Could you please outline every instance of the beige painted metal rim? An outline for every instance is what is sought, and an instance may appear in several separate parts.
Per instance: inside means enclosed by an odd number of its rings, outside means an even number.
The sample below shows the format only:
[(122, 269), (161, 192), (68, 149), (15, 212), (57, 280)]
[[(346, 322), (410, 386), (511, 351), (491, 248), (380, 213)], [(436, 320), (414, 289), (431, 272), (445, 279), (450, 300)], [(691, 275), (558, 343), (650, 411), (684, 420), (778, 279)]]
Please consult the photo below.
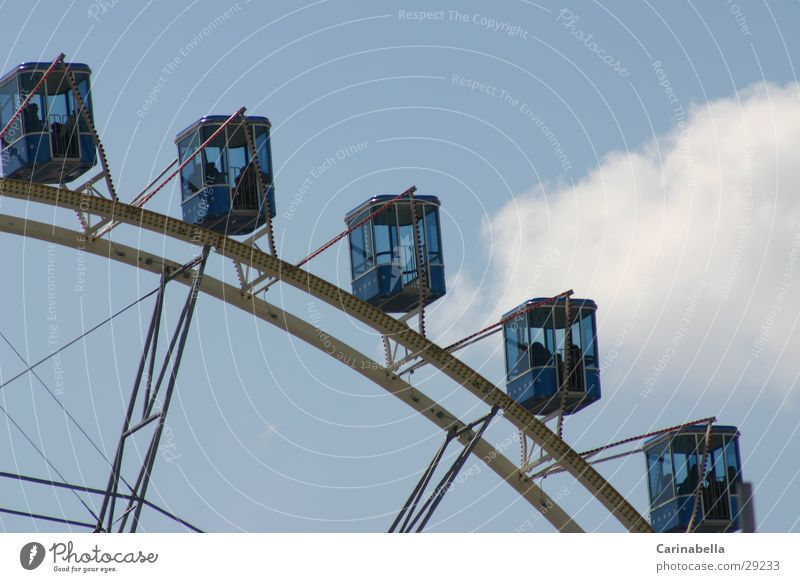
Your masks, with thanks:
[[(111, 219), (192, 244), (209, 245), (219, 254), (266, 273), (339, 309), (383, 335), (388, 336), (467, 389), (487, 404), (501, 408), (504, 417), (517, 427), (555, 459), (580, 483), (628, 530), (634, 532), (653, 532), (652, 527), (627, 500), (573, 449), (546, 426), (490, 382), (454, 356), (402, 323), (323, 279), (259, 250), (219, 234), (158, 213), (99, 197), (54, 187), (0, 178), (0, 195), (61, 207)], [(378, 373), (392, 377), (391, 373), (378, 369)], [(229, 297), (223, 296), (223, 301), (230, 302)], [(251, 303), (253, 298), (243, 298)]]

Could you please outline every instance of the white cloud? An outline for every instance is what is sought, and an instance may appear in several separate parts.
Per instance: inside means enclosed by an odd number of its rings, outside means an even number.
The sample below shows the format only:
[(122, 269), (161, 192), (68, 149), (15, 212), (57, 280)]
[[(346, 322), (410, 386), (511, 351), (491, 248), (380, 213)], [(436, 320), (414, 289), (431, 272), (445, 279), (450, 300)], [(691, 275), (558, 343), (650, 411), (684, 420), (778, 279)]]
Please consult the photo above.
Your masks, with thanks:
[[(673, 386), (686, 370), (695, 388), (716, 387), (729, 389), (744, 371), (743, 383), (759, 389), (768, 381), (770, 389), (788, 390), (797, 370), (795, 354), (800, 353), (800, 333), (793, 326), (800, 310), (800, 105), (797, 85), (781, 86), (759, 84), (728, 98), (693, 107), (675, 129), (638, 149), (607, 154), (599, 166), (574, 185), (538, 185), (505, 206), (486, 226), (486, 240), (492, 239), (492, 277), (479, 290), (485, 306), (497, 315), (532, 296), (548, 296), (573, 287), (577, 297), (591, 297), (599, 303), (601, 353), (607, 357), (606, 379), (642, 385), (649, 377), (656, 391), (669, 370)], [(774, 364), (776, 376), (766, 380)]]

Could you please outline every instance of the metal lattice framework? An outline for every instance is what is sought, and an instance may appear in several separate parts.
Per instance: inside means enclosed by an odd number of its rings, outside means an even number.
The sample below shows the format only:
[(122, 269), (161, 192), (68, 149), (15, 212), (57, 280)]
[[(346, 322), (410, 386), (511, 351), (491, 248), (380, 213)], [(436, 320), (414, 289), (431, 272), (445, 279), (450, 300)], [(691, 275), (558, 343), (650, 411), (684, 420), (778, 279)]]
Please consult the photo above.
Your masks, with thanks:
[[(627, 500), (580, 455), (555, 433), (474, 369), (403, 322), (393, 318), (342, 289), (300, 268), (260, 250), (252, 241), (244, 243), (165, 215), (110, 199), (56, 187), (0, 178), (0, 195), (75, 211), (104, 221), (121, 223), (179, 241), (205, 247), (263, 277), (274, 278), (326, 303), (368, 326), (384, 337), (388, 337), (427, 364), (435, 368), (501, 414), (583, 486), (630, 532), (653, 532), (652, 527)], [(455, 431), (463, 445), (472, 444), (471, 452), (511, 486), (560, 532), (580, 532), (580, 526), (528, 476), (498, 450), (442, 406), (403, 380), (400, 376), (310, 323), (248, 292), (243, 283), (241, 289), (205, 275), (200, 284), (200, 291), (241, 309), (279, 328), (340, 361), (398, 398), (447, 432)], [(169, 274), (182, 268), (180, 263), (100, 238), (86, 238), (85, 233), (12, 216), (0, 215), (0, 231), (50, 242), (83, 251), (160, 275)], [(187, 274), (175, 280), (190, 286), (192, 278)]]

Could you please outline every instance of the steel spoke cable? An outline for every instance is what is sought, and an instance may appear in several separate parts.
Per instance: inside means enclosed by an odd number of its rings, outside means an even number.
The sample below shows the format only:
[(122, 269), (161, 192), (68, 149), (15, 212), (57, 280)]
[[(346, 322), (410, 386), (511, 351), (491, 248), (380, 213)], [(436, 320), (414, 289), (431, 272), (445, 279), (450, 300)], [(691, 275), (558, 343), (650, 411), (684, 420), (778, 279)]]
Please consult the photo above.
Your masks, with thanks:
[[(50, 388), (34, 370), (31, 370), (31, 374), (48, 393), (65, 414), (100, 454), (104, 458), (103, 454), (88, 434), (67, 409)], [(4, 333), (0, 330), (0, 336), (22, 362), (26, 367), (28, 363), (22, 355), (10, 341)], [(75, 459), (80, 475), (80, 479), (85, 482), (85, 478), (81, 470), (71, 432), (68, 432), (70, 443), (73, 453), (73, 458)], [(41, 432), (38, 437), (42, 440)]]
[[(29, 369), (31, 373), (45, 389), (62, 410), (89, 442), (92, 446), (100, 455), (107, 464), (111, 467), (111, 462), (105, 454), (82, 426), (50, 388), (32, 368)], [(28, 363), (15, 347), (0, 330), (0, 336), (27, 367)], [(132, 491), (130, 484), (122, 478), (122, 482)]]
[[(156, 181), (175, 165), (175, 160), (152, 182), (138, 195), (132, 204), (138, 207), (142, 207), (159, 192), (176, 176), (210, 145), (219, 135), (225, 131), (226, 127), (239, 118), (243, 118), (246, 108), (242, 106), (239, 110), (227, 118), (198, 148), (194, 153), (189, 156), (157, 186), (148, 193), (145, 194), (152, 183)], [(94, 235), (98, 238), (106, 235), (120, 224), (118, 221), (110, 220)]]
[[(622, 445), (629, 444), (642, 440), (661, 435), (676, 432), (684, 428), (704, 424), (716, 422), (716, 417), (707, 417), (705, 418), (696, 420), (672, 426), (642, 434), (630, 437), (579, 453), (579, 455), (587, 459), (599, 453)], [(560, 472), (564, 470), (556, 463), (533, 475), (534, 478), (543, 475), (547, 475)], [(613, 457), (606, 457), (596, 461), (590, 461), (589, 464), (606, 460), (611, 460)], [(637, 452), (643, 449), (636, 449), (620, 455), (623, 456)], [(538, 463), (541, 464), (549, 460), (549, 456)]]
[[(559, 299), (563, 297), (570, 297), (574, 291), (570, 289), (554, 296), (543, 300), (532, 303), (524, 308), (516, 311), (494, 323), (442, 349), (451, 353), (460, 350), (500, 332), (505, 324), (542, 306), (553, 304)], [(414, 352), (399, 360), (388, 368), (392, 371), (398, 370), (403, 366), (415, 360), (421, 356), (421, 352)], [(411, 365), (397, 374), (402, 375), (412, 372), (426, 364), (424, 362), (418, 362)]]
[[(373, 218), (387, 210), (403, 198), (412, 196), (416, 189), (415, 185), (395, 196), (361, 219), (337, 235), (313, 252), (297, 262), (293, 265), (299, 268), (318, 256), (325, 251)], [(262, 288), (259, 292), (267, 290), (279, 281), (279, 279), (274, 279)]]
[[(69, 419), (86, 438), (103, 458), (108, 462), (108, 460), (105, 455), (82, 426), (69, 411), (50, 388), (33, 369), (29, 369), (31, 373), (58, 405)], [(0, 336), (23, 363), (27, 366), (27, 362), (3, 332), (0, 330)]]
[[(82, 427), (39, 376), (34, 369), (67, 348), (73, 345), (112, 320), (156, 293), (161, 287), (157, 287), (126, 306), (67, 343), (59, 349), (52, 352), (47, 356), (39, 360), (7, 381), (0, 383), (0, 391), (4, 388), (27, 373), (31, 372), (63, 410), (68, 417), (88, 440), (106, 462), (110, 465), (110, 461)], [(62, 480), (67, 481), (64, 477), (15, 420), (1, 405), (0, 407), (2, 411)], [(0, 336), (27, 366), (26, 360), (1, 331)], [(99, 518), (73, 489), (74, 494), (95, 519)], [(191, 265), (191, 263), (172, 274), (171, 279)], [(121, 481), (132, 491), (131, 485), (122, 477)]]
[[(48, 466), (51, 469), (57, 474), (62, 481), (66, 481), (65, 477), (62, 474), (48, 458), (45, 454), (36, 444), (24, 430), (2, 405), (0, 405), (0, 410), (4, 413), (7, 418), (17, 429), (42, 458)], [(96, 520), (97, 516), (95, 513), (84, 500), (76, 491), (72, 490), (73, 493), (78, 500)]]
[[(694, 492), (694, 499), (692, 512), (689, 524), (685, 533), (693, 533), (697, 525), (697, 521), (701, 504), (706, 505), (703, 503), (704, 491), (704, 483), (707, 477), (708, 471), (707, 463), (709, 451), (711, 445), (713, 421), (709, 421), (706, 429), (704, 441), (703, 452), (701, 459), (702, 472), (698, 471), (699, 477), (697, 485)], [(705, 512), (709, 510), (706, 507), (702, 518), (706, 518)]]
[(26, 374), (74, 344), (78, 342), (110, 321), (156, 293), (159, 288), (156, 288), (144, 295), (102, 321), (53, 352), (32, 364), (5, 382), (0, 383), (0, 391), (13, 382)]
[[(109, 460), (78, 422), (37, 374), (34, 369), (60, 352), (73, 345), (112, 320), (159, 291), (162, 287), (160, 286), (145, 294), (75, 338), (57, 350), (52, 352), (32, 365), (28, 365), (25, 359), (1, 331), (0, 335), (4, 340), (28, 368), (22, 371), (7, 381), (0, 383), (0, 390), (27, 373), (31, 372), (84, 435), (107, 463), (111, 465)], [(67, 481), (64, 477), (10, 414), (6, 411), (4, 407), (0, 406), (1, 410), (58, 476), (63, 481)], [(168, 275), (164, 281), (169, 281), (196, 265), (196, 258)], [(90, 513), (95, 520), (100, 520), (94, 512), (83, 500), (73, 488), (72, 493)], [(120, 475), (120, 479), (133, 493), (133, 487)], [(145, 499), (141, 499), (141, 503), (151, 506)], [(186, 525), (194, 530), (194, 526)], [(159, 511), (164, 512), (159, 507)]]
[(27, 512), (0, 507), (0, 513), (4, 513), (10, 515), (26, 517), (40, 520), (86, 528), (89, 529), (94, 529), (94, 524), (62, 518)]
[[(0, 478), (6, 478), (38, 484), (42, 484), (54, 487), (83, 491), (88, 493), (104, 495), (106, 492), (100, 489), (70, 483), (54, 481), (35, 477), (0, 471)], [(204, 533), (200, 529), (188, 522), (164, 509), (152, 502), (145, 499), (142, 502), (147, 506), (155, 510), (163, 515), (192, 530), (197, 533)], [(128, 500), (134, 496), (117, 492), (117, 496)], [(95, 528), (95, 524), (92, 524), (91, 528)]]
[[(502, 318), (498, 321), (444, 348), (444, 349), (451, 352), (461, 348), (467, 342), (474, 339), (482, 339), (497, 332), (505, 324), (540, 307), (547, 305), (554, 304), (558, 299), (571, 296), (574, 292), (570, 289), (549, 298), (534, 302), (520, 310), (515, 311), (507, 316)], [(484, 337), (482, 334), (488, 334)]]
[[(47, 361), (57, 354), (76, 343), (115, 318), (155, 293), (158, 287), (123, 308), (104, 320), (43, 358), (39, 360), (5, 382), (0, 383), (0, 391), (4, 388), (29, 372), (33, 372), (36, 377), (59, 404), (67, 415), (88, 439), (105, 460), (109, 462), (102, 452), (83, 429), (49, 389), (34, 372), (35, 368)], [(66, 481), (61, 472), (57, 469), (4, 407), (0, 406), (0, 409), (45, 461), (62, 480)], [(76, 497), (95, 519), (98, 519), (94, 512), (74, 490), (73, 492)], [(5, 335), (0, 333), (6, 342), (19, 357), (21, 356), (9, 341)], [(126, 486), (130, 489), (130, 485), (126, 482)]]
[(660, 435), (674, 432), (687, 427), (716, 422), (716, 417), (705, 418), (680, 424), (635, 436), (631, 437), (580, 453), (581, 456), (585, 456), (592, 455), (611, 448)]
[(326, 250), (344, 238), (352, 232), (376, 216), (380, 214), (392, 206), (402, 198), (411, 196), (416, 191), (416, 187), (412, 186), (383, 204), (374, 211), (363, 218), (337, 235), (318, 249), (299, 261), (294, 265), (299, 268)]

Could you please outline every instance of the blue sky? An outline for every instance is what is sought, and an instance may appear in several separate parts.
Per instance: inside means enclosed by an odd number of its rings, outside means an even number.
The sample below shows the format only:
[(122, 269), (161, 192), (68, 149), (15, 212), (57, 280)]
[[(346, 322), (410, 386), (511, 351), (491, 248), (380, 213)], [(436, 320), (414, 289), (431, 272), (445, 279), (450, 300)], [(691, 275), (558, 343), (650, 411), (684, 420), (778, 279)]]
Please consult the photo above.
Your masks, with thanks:
[[(50, 60), (60, 52), (92, 67), (95, 115), (121, 197), (129, 201), (175, 156), (174, 135), (204, 114), (230, 114), (241, 106), (272, 119), (277, 205), (276, 234), (282, 258), (296, 261), (343, 229), (343, 215), (373, 194), (399, 192), (411, 185), (442, 198), (444, 248), (449, 294), (429, 311), (430, 336), (444, 346), (532, 296), (550, 295), (569, 288), (598, 301), (604, 400), (568, 419), (564, 436), (579, 450), (708, 415), (741, 427), (745, 478), (755, 483), (758, 526), (766, 531), (797, 531), (800, 509), (794, 497), (800, 466), (793, 452), (797, 446), (797, 257), (800, 112), (796, 79), (798, 5), (749, 2), (540, 3), (414, 2), (138, 2), (0, 3), (6, 71), (22, 61)], [(152, 498), (208, 531), (384, 531), (436, 449), (442, 436), (433, 426), (338, 362), (214, 299), (201, 298), (153, 486)], [(2, 235), (6, 273), (0, 329), (29, 361), (49, 350), (48, 259), (56, 270), (57, 341), (62, 344), (156, 285), (154, 276), (46, 244)], [(100, 447), (113, 452), (149, 312), (147, 302), (63, 354), (63, 402)], [(109, 469), (32, 376), (2, 389), (3, 404), (67, 480), (102, 487)], [(479, 531), (549, 530), (547, 523), (481, 464), (449, 493), (430, 526), (435, 531)], [(289, 288), (276, 286), (268, 299), (380, 358), (381, 344), (369, 329)], [(581, 487), (564, 476), (543, 483), (587, 531), (617, 531), (620, 527)], [(3, 482), (0, 491), (8, 507), (86, 518), (74, 496)], [(0, 469), (47, 477), (49, 468), (21, 434), (3, 419)], [(468, 421), (485, 411), (474, 398), (426, 368), (413, 381)], [(647, 513), (644, 460), (638, 455), (600, 469), (640, 511)], [(190, 257), (190, 247), (121, 226), (113, 239), (178, 259)], [(463, 357), (498, 385), (504, 376), (500, 341), (495, 336)], [(4, 199), (0, 212), (77, 228), (73, 214)], [(339, 245), (311, 264), (312, 271), (349, 289), (348, 256)], [(179, 217), (177, 190), (167, 187), (148, 207)], [(6, 344), (0, 346), (0, 373), (6, 379), (24, 367)], [(5, 531), (61, 528), (2, 515), (0, 524)], [(494, 444), (506, 444), (514, 429), (498, 422), (486, 433)], [(144, 530), (172, 530), (174, 526), (146, 512)], [(233, 271), (215, 258), (209, 272), (230, 282)], [(54, 365), (38, 368), (43, 382), (56, 386)], [(168, 303), (173, 320), (183, 292), (174, 289)], [(85, 266), (86, 287), (77, 292), (78, 265)], [(505, 452), (516, 461), (516, 441)]]

